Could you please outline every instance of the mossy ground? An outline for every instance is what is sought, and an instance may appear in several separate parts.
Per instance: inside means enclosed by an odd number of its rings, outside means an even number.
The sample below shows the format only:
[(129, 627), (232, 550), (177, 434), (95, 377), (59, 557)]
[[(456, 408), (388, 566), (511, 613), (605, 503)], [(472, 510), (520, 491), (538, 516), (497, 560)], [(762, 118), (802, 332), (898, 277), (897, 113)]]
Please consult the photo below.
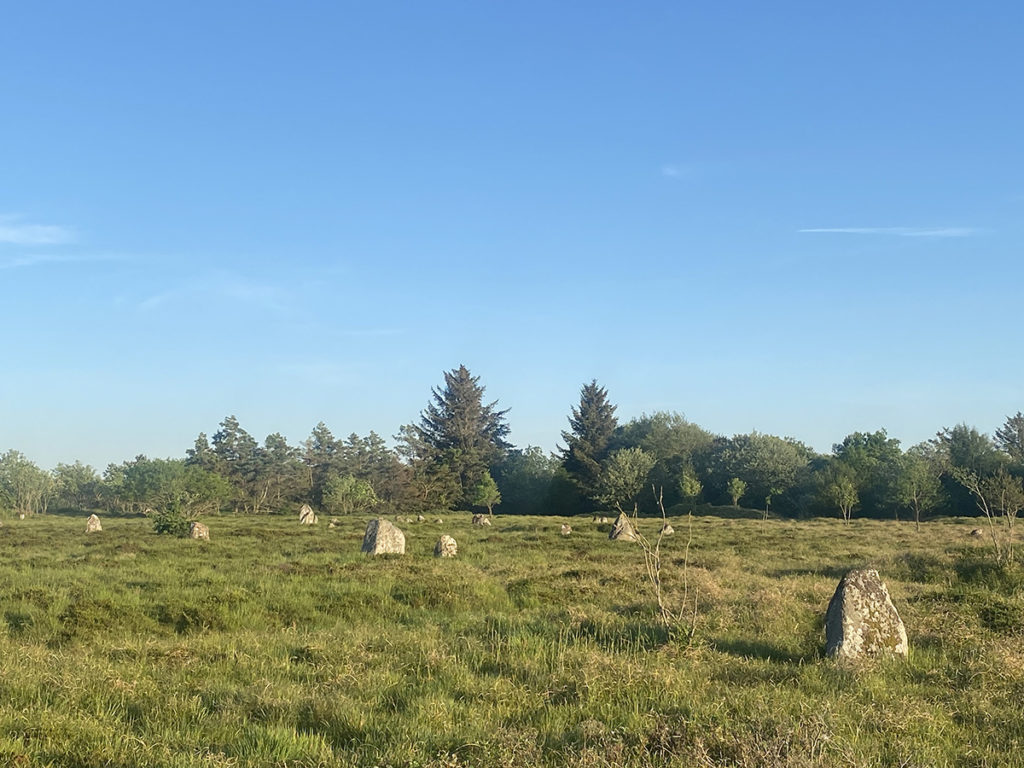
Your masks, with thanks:
[[(1024, 765), (1024, 579), (1019, 568), (995, 566), (984, 543), (969, 536), (972, 520), (943, 520), (915, 527), (888, 521), (761, 521), (724, 509), (695, 516), (686, 570), (687, 517), (669, 518), (677, 533), (663, 543), (668, 602), (678, 604), (684, 581), (697, 600), (698, 625), (692, 643), (658, 623), (637, 545), (607, 540), (607, 527), (579, 518), (496, 517), (491, 528), (473, 527), (468, 514), (431, 513), (425, 523), (406, 523), (407, 556), (373, 559), (359, 554), (365, 519), (342, 519), (338, 528), (300, 526), (292, 517), (213, 517), (209, 543), (158, 536), (147, 519), (103, 515), (103, 533), (84, 535), (85, 515), (6, 520), (0, 537), (0, 765), (75, 768), (159, 766), (995, 766)], [(824, 611), (841, 574), (852, 566), (878, 567), (909, 630), (911, 659), (845, 669), (822, 657)], [(431, 557), (440, 533), (454, 534), (460, 549), (455, 561)], [(640, 528), (653, 535), (661, 522), (647, 519)], [(560, 536), (561, 523), (571, 522), (572, 536)]]

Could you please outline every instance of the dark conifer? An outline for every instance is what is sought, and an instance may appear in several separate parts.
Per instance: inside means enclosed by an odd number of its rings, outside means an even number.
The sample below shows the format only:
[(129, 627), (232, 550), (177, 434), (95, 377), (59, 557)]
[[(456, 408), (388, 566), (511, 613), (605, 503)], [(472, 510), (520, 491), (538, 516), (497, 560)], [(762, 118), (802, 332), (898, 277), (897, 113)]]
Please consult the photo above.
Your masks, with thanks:
[(608, 456), (612, 436), (617, 428), (616, 407), (608, 401), (607, 389), (597, 385), (596, 379), (581, 388), (580, 405), (572, 408), (569, 418), (570, 430), (561, 432), (567, 447), (562, 449), (563, 467), (589, 505), (595, 504), (598, 489), (597, 485), (603, 462)]

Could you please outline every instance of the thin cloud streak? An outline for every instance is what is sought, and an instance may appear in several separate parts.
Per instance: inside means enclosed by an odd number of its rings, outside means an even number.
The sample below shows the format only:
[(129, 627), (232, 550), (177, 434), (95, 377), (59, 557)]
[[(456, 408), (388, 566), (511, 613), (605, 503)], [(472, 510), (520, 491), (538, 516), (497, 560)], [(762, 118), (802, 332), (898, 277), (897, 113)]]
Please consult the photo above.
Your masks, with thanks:
[(97, 254), (78, 255), (38, 253), (40, 254), (27, 254), (4, 260), (0, 260), (0, 270), (24, 268), (52, 264), (76, 264), (115, 261), (123, 261), (124, 257), (113, 255)]
[(961, 237), (966, 237), (976, 234), (978, 230), (966, 227), (941, 227), (931, 228), (909, 227), (838, 227), (834, 228), (800, 228), (797, 233), (855, 234), (860, 235), (888, 235), (906, 237), (938, 237), (942, 238)]
[(24, 246), (49, 245), (57, 245), (70, 243), (75, 241), (75, 234), (70, 228), (59, 226), (22, 223), (23, 216), (17, 215), (1, 215), (0, 220), (0, 243)]

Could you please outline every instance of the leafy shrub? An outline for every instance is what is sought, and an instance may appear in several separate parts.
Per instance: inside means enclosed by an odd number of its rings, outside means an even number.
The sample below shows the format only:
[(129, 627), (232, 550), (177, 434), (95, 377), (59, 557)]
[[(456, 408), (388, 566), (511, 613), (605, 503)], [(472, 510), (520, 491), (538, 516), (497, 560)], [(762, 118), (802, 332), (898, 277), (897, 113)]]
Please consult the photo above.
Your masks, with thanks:
[(173, 504), (152, 515), (154, 531), (158, 534), (167, 534), (178, 537), (185, 537), (189, 534), (190, 522), (177, 504)]

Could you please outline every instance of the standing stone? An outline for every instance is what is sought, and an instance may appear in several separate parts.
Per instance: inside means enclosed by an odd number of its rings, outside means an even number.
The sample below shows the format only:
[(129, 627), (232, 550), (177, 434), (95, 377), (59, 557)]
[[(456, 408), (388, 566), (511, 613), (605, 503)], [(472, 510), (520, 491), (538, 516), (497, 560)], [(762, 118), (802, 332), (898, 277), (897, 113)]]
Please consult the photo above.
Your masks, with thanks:
[(624, 513), (620, 512), (619, 516), (617, 517), (609, 534), (609, 539), (613, 540), (636, 541), (636, 533), (630, 520)]
[(825, 618), (826, 654), (840, 660), (852, 660), (868, 656), (891, 654), (906, 657), (908, 653), (908, 642), (906, 630), (877, 571), (873, 569), (856, 569), (848, 572), (841, 580), (829, 604)]
[(405, 554), (405, 537), (402, 531), (388, 521), (382, 518), (368, 521), (365, 533), (361, 551), (372, 555), (387, 554)]
[(675, 533), (674, 529), (671, 525), (666, 522), (663, 526), (661, 530), (661, 535), (666, 536), (672, 535)]
[(96, 514), (91, 514), (87, 520), (85, 532), (87, 533), (98, 532), (102, 531), (101, 521)]
[(207, 525), (197, 522), (192, 522), (189, 529), (189, 537), (192, 539), (198, 539), (209, 540), (210, 538), (209, 529)]
[(435, 557), (448, 558), (453, 558), (457, 556), (457, 543), (455, 539), (446, 534), (441, 536), (436, 545), (434, 551)]
[(318, 519), (312, 508), (307, 504), (303, 504), (299, 511), (299, 523), (305, 525), (312, 525), (317, 524)]
[(572, 533), (572, 529), (570, 525), (566, 524), (561, 524), (561, 536), (568, 536)]
[(491, 526), (491, 521), (489, 516), (484, 514), (474, 514), (472, 518), (472, 524), (482, 526)]

